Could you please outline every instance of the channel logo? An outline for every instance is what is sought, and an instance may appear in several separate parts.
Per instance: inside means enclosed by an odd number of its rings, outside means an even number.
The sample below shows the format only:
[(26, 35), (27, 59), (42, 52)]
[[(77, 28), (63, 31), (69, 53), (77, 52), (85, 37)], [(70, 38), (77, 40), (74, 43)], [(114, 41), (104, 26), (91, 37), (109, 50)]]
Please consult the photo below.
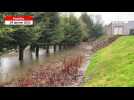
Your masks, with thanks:
[(4, 19), (4, 24), (7, 25), (33, 25), (33, 16), (5, 16)]

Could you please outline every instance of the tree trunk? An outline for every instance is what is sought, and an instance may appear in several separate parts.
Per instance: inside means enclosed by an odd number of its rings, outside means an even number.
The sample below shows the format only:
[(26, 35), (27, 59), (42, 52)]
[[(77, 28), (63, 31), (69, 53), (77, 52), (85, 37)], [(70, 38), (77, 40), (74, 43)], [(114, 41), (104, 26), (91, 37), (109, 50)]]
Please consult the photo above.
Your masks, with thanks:
[(65, 50), (67, 48), (66, 44), (64, 44), (63, 47)]
[(19, 46), (19, 60), (22, 61), (23, 61), (23, 56), (24, 48), (21, 46)]
[(40, 57), (39, 56), (39, 46), (37, 44), (36, 49), (36, 58)]
[(30, 52), (32, 52), (33, 48), (32, 44), (31, 46), (30, 44), (30, 50), (29, 48)]
[(34, 45), (30, 45), (30, 51), (34, 51), (35, 53), (35, 46)]
[(49, 45), (47, 45), (46, 49), (46, 53), (49, 54)]
[(59, 45), (59, 51), (63, 50), (62, 49), (62, 45), (60, 43)]
[(56, 45), (54, 45), (54, 53), (56, 53)]

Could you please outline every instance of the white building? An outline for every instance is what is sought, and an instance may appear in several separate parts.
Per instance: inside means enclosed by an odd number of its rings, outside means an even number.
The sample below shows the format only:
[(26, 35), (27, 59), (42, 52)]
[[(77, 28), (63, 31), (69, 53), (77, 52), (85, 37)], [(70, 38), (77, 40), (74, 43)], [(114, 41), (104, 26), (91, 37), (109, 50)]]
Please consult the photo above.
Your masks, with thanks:
[(130, 33), (132, 29), (133, 31), (134, 29), (134, 21), (128, 21), (127, 25), (128, 27), (128, 33)]
[(109, 35), (129, 35), (130, 34), (130, 30), (134, 29), (134, 21), (130, 21), (127, 23), (122, 22), (124, 21), (113, 21), (115, 22), (111, 22), (110, 24), (105, 26), (105, 32)]

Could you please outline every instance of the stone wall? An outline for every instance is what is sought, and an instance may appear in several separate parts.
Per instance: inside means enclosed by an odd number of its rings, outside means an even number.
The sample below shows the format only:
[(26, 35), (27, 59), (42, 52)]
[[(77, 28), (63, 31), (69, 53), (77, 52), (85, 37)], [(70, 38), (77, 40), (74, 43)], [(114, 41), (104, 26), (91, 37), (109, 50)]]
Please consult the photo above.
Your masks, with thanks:
[(117, 39), (119, 36), (111, 36), (107, 38), (102, 40), (96, 40), (93, 42), (92, 43), (92, 48), (93, 46), (92, 51), (94, 52), (98, 50), (107, 46)]

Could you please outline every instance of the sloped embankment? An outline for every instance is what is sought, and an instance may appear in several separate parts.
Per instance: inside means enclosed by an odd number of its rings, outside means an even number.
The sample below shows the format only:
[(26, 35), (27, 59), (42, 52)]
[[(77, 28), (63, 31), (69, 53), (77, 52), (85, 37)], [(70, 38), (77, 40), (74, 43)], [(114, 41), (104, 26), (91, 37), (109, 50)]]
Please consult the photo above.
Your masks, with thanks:
[[(85, 81), (84, 86), (134, 86), (134, 36), (123, 36), (117, 39), (117, 40), (107, 47), (100, 50), (95, 53), (92, 58), (90, 62), (91, 62), (87, 69), (85, 74), (85, 78), (86, 82)], [(86, 79), (87, 77), (87, 81)]]

